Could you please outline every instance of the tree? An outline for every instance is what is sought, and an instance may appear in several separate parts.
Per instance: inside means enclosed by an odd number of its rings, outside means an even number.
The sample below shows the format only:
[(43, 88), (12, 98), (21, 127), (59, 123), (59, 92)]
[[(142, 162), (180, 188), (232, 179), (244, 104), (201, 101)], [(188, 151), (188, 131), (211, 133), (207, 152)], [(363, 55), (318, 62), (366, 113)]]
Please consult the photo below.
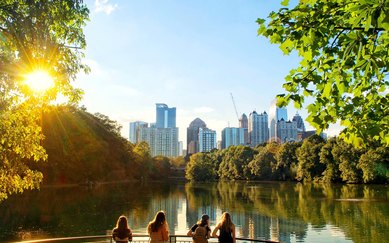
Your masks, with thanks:
[(306, 98), (312, 97), (314, 102), (306, 107), (309, 114), (307, 121), (319, 131), (328, 128), (329, 124), (339, 121), (345, 127), (340, 136), (357, 146), (367, 145), (376, 140), (385, 146), (389, 146), (389, 105), (388, 78), (389, 56), (387, 51), (389, 47), (389, 1), (375, 0), (358, 1), (346, 0), (330, 0), (326, 1), (312, 0), (299, 1), (297, 5), (290, 9), (288, 0), (282, 0), (284, 7), (276, 12), (269, 13), (270, 22), (266, 23), (265, 19), (257, 19), (259, 26), (258, 34), (269, 38), (271, 43), (279, 44), (284, 54), (296, 53), (302, 58), (298, 67), (290, 71), (283, 86), (287, 94), (278, 95), (278, 104), (284, 106), (292, 100), (297, 108), (301, 108)]
[(320, 163), (322, 163), (325, 167), (325, 169), (323, 173), (322, 172), (323, 178), (322, 176), (323, 181), (328, 182), (333, 182), (340, 181), (339, 161), (334, 158), (333, 151), (334, 148), (338, 142), (338, 138), (333, 137), (335, 138), (330, 138), (327, 142), (322, 148), (320, 152)]
[(189, 180), (198, 181), (210, 181), (215, 180), (217, 175), (214, 166), (214, 161), (210, 158), (208, 153), (197, 153), (192, 155), (191, 156), (189, 162), (186, 167), (186, 173), (185, 177)]
[(389, 182), (389, 150), (383, 147), (378, 148), (370, 149), (360, 157), (359, 162), (357, 168), (361, 169), (363, 174), (363, 180), (365, 183), (374, 182)]
[(219, 173), (220, 178), (225, 179), (238, 180), (247, 179), (251, 177), (251, 173), (248, 165), (253, 158), (256, 153), (253, 149), (247, 146), (240, 145), (236, 146), (230, 146), (224, 154), (222, 161), (219, 166), (218, 175)]
[(302, 146), (302, 142), (288, 142), (283, 144), (282, 144), (276, 155), (277, 163), (277, 171), (279, 172), (281, 181), (282, 180), (294, 180), (296, 176), (297, 166), (298, 162), (297, 153), (297, 149)]
[(153, 158), (153, 164), (151, 176), (157, 179), (167, 179), (170, 173), (170, 162), (168, 157), (162, 156), (157, 156)]
[(320, 158), (319, 154), (324, 144), (324, 140), (320, 136), (316, 135), (313, 135), (308, 138), (304, 140), (302, 145), (297, 151), (298, 163), (296, 179), (299, 181), (305, 180), (310, 181), (313, 179), (317, 179), (321, 176), (324, 169), (324, 165), (320, 163)]
[[(89, 69), (80, 62), (83, 55), (81, 51), (86, 45), (82, 29), (88, 17), (89, 12), (81, 0), (56, 1), (52, 0), (41, 1), (37, 0), (3, 0), (0, 5), (0, 138), (0, 201), (13, 193), (22, 192), (26, 189), (38, 188), (43, 176), (39, 171), (29, 169), (30, 161), (39, 161), (46, 160), (47, 156), (41, 142), (43, 138), (40, 125), (41, 114), (45, 107), (60, 94), (68, 98), (70, 103), (75, 103), (80, 99), (82, 92), (71, 86), (71, 81), (75, 79), (77, 73), (82, 70), (86, 71)], [(54, 86), (45, 92), (35, 93), (24, 83), (25, 74), (37, 69), (46, 70), (54, 79)]]
[(136, 144), (133, 150), (135, 157), (134, 159), (135, 161), (133, 168), (136, 171), (142, 172), (135, 176), (141, 179), (142, 179), (149, 175), (151, 170), (152, 170), (152, 160), (151, 151), (148, 143), (144, 141), (141, 142)]
[(358, 162), (361, 155), (361, 150), (357, 148), (350, 144), (346, 143), (341, 139), (338, 139), (332, 150), (332, 152), (334, 159), (339, 165), (340, 177), (344, 182), (349, 183), (357, 183), (361, 181), (361, 170), (357, 168)]

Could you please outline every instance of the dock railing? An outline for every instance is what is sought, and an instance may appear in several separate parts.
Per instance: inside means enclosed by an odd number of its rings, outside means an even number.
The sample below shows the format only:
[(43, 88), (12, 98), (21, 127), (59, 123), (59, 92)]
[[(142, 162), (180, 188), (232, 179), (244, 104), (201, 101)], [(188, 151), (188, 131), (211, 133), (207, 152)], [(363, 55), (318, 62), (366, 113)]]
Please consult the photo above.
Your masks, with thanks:
[[(81, 236), (71, 237), (53, 238), (33, 240), (19, 241), (21, 243), (28, 243), (49, 242), (91, 242), (98, 243), (96, 242), (107, 243), (114, 243), (111, 235), (96, 235), (94, 236)], [(184, 235), (170, 235), (168, 243), (192, 243), (192, 237)], [(253, 239), (237, 237), (236, 239), (237, 243), (252, 242), (278, 243), (282, 242), (269, 240), (259, 239)], [(133, 240), (130, 242), (137, 243), (149, 243), (149, 236), (145, 234), (133, 234)], [(210, 238), (208, 243), (214, 243), (218, 242), (218, 238)]]

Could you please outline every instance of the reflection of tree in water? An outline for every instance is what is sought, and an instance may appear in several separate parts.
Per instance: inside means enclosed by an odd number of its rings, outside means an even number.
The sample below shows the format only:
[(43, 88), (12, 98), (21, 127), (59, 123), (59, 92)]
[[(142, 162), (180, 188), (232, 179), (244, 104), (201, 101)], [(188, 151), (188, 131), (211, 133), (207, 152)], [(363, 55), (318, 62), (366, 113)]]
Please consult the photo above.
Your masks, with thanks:
[(262, 183), (238, 182), (218, 182), (217, 187), (217, 192), (211, 183), (206, 187), (186, 184), (186, 190), (189, 204), (193, 208), (214, 202), (214, 207), (218, 207), (223, 211), (229, 211), (233, 216), (234, 220), (240, 227), (240, 235), (264, 235), (269, 234), (266, 230), (277, 224), (280, 240), (288, 242), (292, 231), (298, 240), (304, 238), (309, 223), (316, 232), (325, 229), (328, 224), (340, 228), (347, 238), (351, 238), (355, 242), (366, 242), (374, 240), (389, 238), (389, 232), (385, 229), (389, 229), (388, 210), (388, 188), (377, 185), (346, 185), (302, 183), (284, 183), (280, 182)]
[(151, 200), (160, 197), (173, 197), (179, 192), (176, 190), (172, 190), (168, 184), (160, 183), (153, 184), (152, 187), (146, 184), (134, 183), (129, 183), (123, 184), (117, 184), (101, 185), (91, 189), (84, 187), (42, 188), (41, 191), (30, 191), (20, 195), (14, 195), (0, 205), (0, 241), (5, 240), (21, 240), (16, 238), (19, 231), (33, 232), (37, 232), (44, 237), (63, 237), (64, 235), (79, 236), (84, 235), (105, 234), (107, 229), (113, 228), (119, 215), (123, 214), (128, 215), (135, 214), (133, 218), (146, 221), (150, 220), (149, 215), (156, 212), (150, 212), (149, 207)]
[(41, 191), (30, 191), (20, 195), (14, 195), (0, 204), (0, 241), (10, 241), (17, 240), (17, 233), (23, 231), (38, 231), (48, 237), (70, 235), (74, 236), (83, 235), (103, 234), (114, 226), (118, 216), (123, 214), (129, 217), (132, 227), (137, 230), (144, 230), (148, 222), (154, 215), (156, 210), (167, 208), (171, 231), (177, 220), (178, 198), (187, 198), (186, 209), (188, 226), (196, 222), (203, 212), (210, 214), (212, 224), (218, 219), (220, 211), (230, 212), (241, 236), (268, 238), (277, 237), (281, 241), (290, 242), (293, 235), (296, 239), (305, 239), (310, 224), (314, 230), (321, 231), (325, 226), (330, 225), (344, 233), (346, 237), (356, 242), (371, 242), (389, 238), (388, 202), (389, 198), (389, 187), (381, 185), (354, 185), (283, 183), (279, 182), (260, 183), (248, 182), (188, 183), (184, 185), (179, 183), (157, 183), (147, 184), (135, 183), (102, 185), (89, 189), (85, 187), (41, 188)]

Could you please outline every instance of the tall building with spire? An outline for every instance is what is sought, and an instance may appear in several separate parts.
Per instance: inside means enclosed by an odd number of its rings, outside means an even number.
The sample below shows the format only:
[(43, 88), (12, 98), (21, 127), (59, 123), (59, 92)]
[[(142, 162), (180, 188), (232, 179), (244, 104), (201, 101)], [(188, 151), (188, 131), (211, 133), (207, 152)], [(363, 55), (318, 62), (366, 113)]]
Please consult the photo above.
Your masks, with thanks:
[(302, 141), (303, 138), (306, 131), (303, 119), (302, 118), (297, 112), (291, 121), (296, 122), (297, 130), (297, 141)]
[(246, 114), (243, 113), (240, 119), (239, 120), (239, 128), (243, 128), (244, 130), (244, 143), (242, 144), (247, 144), (249, 143), (248, 132), (248, 119), (246, 115)]

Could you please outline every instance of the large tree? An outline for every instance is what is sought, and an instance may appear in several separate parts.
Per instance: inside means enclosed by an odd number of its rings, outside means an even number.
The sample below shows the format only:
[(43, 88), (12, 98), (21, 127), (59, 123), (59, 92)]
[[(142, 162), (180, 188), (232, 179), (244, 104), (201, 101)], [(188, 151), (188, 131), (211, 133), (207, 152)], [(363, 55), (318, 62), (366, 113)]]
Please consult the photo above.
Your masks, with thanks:
[[(47, 155), (41, 144), (43, 138), (40, 124), (44, 107), (61, 94), (72, 103), (80, 99), (81, 91), (73, 88), (71, 82), (79, 71), (88, 69), (80, 62), (83, 55), (82, 51), (86, 44), (82, 29), (88, 17), (89, 11), (81, 0), (68, 0), (64, 1), (48, 0), (1, 0), (0, 5), (0, 201), (13, 193), (21, 192), (26, 189), (39, 187), (43, 175), (38, 171), (30, 169), (29, 162), (47, 160)], [(46, 91), (34, 92), (25, 82), (25, 75), (36, 70), (44, 71), (53, 77), (54, 85)]]
[(313, 97), (313, 102), (306, 107), (309, 114), (307, 121), (320, 131), (329, 127), (329, 124), (339, 121), (345, 127), (340, 136), (357, 146), (367, 145), (374, 140), (380, 141), (384, 146), (389, 146), (389, 81), (388, 77), (389, 59), (389, 0), (329, 0), (325, 1), (317, 0), (301, 0), (296, 4), (290, 4), (288, 0), (282, 0), (284, 7), (275, 12), (270, 13), (268, 22), (264, 19), (258, 19), (259, 28), (258, 34), (269, 38), (271, 43), (279, 44), (285, 54), (296, 53), (302, 58), (299, 66), (291, 70), (283, 86), (287, 94), (278, 95), (278, 105), (285, 105), (294, 100), (296, 107), (302, 107), (306, 98)]

